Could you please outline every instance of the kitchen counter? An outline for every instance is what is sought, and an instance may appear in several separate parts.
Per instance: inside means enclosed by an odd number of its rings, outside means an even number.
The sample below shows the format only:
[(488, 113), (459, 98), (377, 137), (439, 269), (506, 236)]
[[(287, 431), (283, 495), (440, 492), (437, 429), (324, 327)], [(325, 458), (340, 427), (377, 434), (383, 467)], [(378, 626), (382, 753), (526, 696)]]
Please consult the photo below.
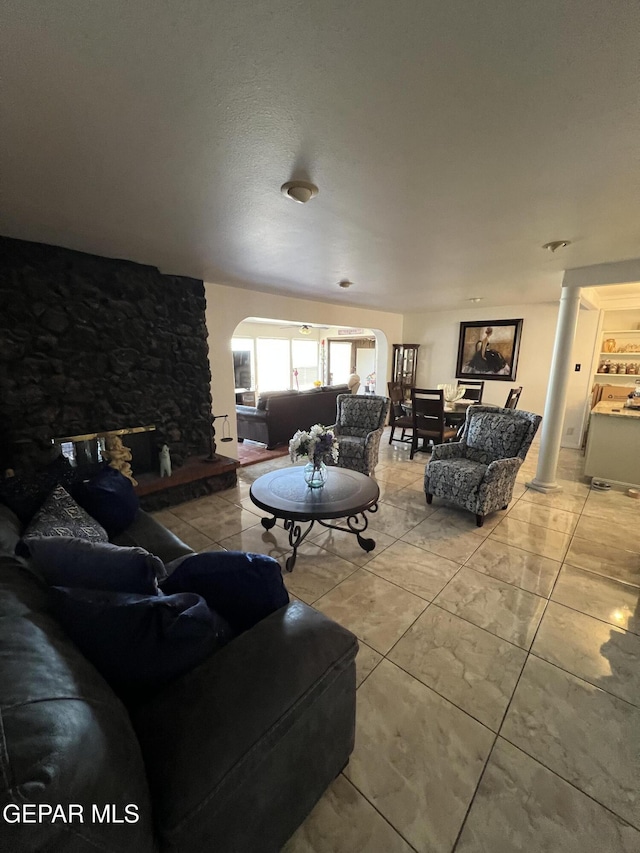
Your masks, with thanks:
[(629, 486), (640, 486), (640, 409), (625, 408), (623, 402), (599, 402), (591, 412), (590, 417), (584, 469), (585, 476), (594, 477), (613, 483)]
[(601, 415), (626, 418), (640, 418), (640, 408), (626, 408), (622, 402), (603, 401), (597, 404), (592, 410), (591, 415)]

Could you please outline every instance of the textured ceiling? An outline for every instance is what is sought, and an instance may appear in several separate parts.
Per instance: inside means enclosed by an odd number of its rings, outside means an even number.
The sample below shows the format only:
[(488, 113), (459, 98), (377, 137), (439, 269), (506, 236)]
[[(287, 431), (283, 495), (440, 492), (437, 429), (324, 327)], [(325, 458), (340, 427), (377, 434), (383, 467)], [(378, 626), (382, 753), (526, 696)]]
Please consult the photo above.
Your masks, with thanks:
[[(360, 3), (331, 0), (232, 0), (106, 0), (4, 0), (1, 52), (3, 82), (1, 230), (4, 234), (157, 265), (163, 270), (256, 289), (400, 311), (461, 307), (478, 295), (485, 306), (557, 300), (563, 269), (636, 257), (640, 250), (640, 4), (635, 0), (495, 0), (370, 0)], [(278, 187), (293, 177), (309, 178), (321, 188), (318, 197), (304, 206), (285, 200)], [(552, 255), (539, 248), (544, 241), (570, 239), (573, 245)], [(343, 277), (355, 282), (347, 292), (336, 285)]]

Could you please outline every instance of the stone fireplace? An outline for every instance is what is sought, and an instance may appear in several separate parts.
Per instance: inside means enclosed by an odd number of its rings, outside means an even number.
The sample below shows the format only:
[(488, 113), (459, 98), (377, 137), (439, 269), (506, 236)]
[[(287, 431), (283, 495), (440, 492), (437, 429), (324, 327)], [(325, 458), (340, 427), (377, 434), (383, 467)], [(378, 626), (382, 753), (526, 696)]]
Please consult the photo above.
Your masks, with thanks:
[[(103, 434), (142, 425), (154, 425), (147, 436), (150, 471), (140, 473), (149, 479), (157, 475), (158, 453), (163, 444), (169, 445), (175, 478), (154, 487), (147, 505), (165, 505), (190, 496), (187, 482), (180, 485), (180, 493), (162, 499), (161, 494), (178, 486), (180, 468), (188, 467), (194, 477), (193, 495), (215, 490), (213, 465), (205, 466), (204, 474), (198, 474), (200, 464), (211, 452), (212, 417), (204, 288), (201, 280), (162, 274), (156, 269), (126, 261), (93, 256), (57, 247), (0, 237), (0, 464), (3, 470), (35, 462), (51, 444), (51, 439)], [(229, 466), (222, 479), (222, 488), (235, 483), (235, 464)]]

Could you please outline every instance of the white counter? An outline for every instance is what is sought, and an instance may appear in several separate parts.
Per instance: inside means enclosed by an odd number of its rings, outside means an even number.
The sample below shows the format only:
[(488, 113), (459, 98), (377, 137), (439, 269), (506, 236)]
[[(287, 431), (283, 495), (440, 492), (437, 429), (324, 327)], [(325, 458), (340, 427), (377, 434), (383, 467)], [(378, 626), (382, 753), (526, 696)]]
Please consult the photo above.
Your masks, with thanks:
[(593, 409), (590, 416), (584, 471), (585, 476), (593, 477), (617, 484), (640, 486), (640, 409), (625, 408), (623, 403), (609, 402), (600, 402)]

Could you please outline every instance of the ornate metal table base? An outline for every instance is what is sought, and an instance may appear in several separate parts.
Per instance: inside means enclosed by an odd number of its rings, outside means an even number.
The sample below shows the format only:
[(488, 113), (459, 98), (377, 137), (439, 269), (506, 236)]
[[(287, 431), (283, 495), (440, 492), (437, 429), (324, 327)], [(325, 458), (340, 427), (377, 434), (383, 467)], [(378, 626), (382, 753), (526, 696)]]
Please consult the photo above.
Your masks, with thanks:
[[(292, 554), (287, 558), (285, 568), (289, 573), (293, 570), (297, 557), (297, 550), (307, 537), (316, 522), (324, 527), (354, 534), (361, 548), (368, 553), (375, 548), (375, 539), (365, 538), (362, 534), (367, 530), (369, 522), (365, 512), (375, 513), (379, 509), (376, 503), (364, 511), (346, 517), (346, 527), (328, 522), (320, 519), (306, 519), (296, 521), (284, 518), (284, 529), (288, 532), (289, 544), (292, 549)], [(276, 523), (277, 517), (271, 518), (261, 518), (261, 524), (266, 530), (270, 530)], [(303, 525), (308, 523), (308, 527), (303, 531)]]

